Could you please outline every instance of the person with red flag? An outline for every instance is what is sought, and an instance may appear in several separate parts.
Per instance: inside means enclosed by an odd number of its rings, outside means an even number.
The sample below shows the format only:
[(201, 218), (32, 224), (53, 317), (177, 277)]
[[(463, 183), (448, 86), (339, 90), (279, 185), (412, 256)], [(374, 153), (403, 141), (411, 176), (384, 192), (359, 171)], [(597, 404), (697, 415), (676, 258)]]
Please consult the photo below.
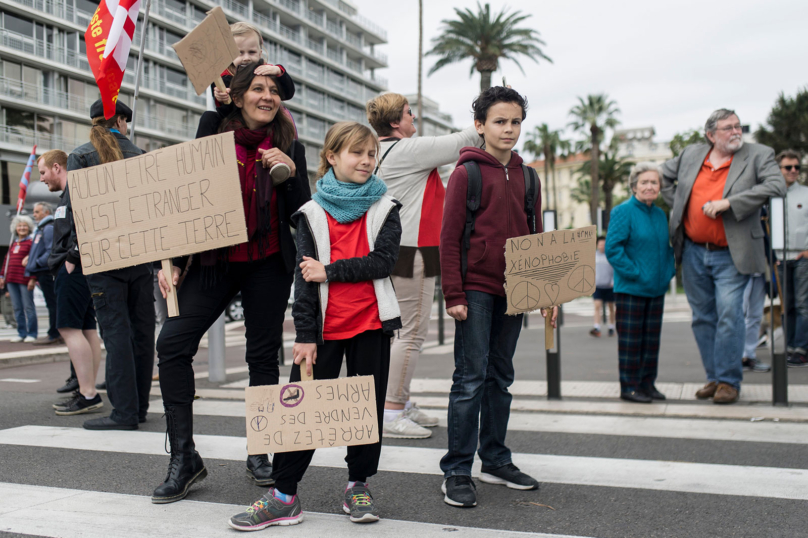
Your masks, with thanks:
[(88, 60), (97, 83), (103, 104), (104, 118), (108, 120), (116, 114), (116, 104), (127, 63), (140, 7), (140, 0), (108, 0), (100, 2), (85, 33)]

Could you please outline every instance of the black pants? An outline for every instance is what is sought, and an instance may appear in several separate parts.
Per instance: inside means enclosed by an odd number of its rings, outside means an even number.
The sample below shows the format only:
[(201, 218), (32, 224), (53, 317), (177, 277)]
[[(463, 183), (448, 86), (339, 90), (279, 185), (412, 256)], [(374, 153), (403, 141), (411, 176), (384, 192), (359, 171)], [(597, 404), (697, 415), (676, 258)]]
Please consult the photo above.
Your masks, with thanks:
[(203, 284), (203, 269), (197, 263), (193, 264), (178, 293), (180, 316), (166, 319), (157, 342), (158, 365), (162, 395), (164, 405), (190, 405), (193, 401), (195, 389), (192, 365), (201, 338), (240, 290), (245, 317), (246, 339), (246, 359), (249, 369), (250, 386), (277, 384), (279, 377), (278, 352), (282, 343), (283, 323), (293, 278), (292, 274), (286, 272), (281, 255), (276, 254), (262, 260), (251, 262), (230, 262), (226, 273), (219, 274), (213, 283)]
[(113, 408), (111, 418), (121, 424), (138, 424), (139, 418), (145, 418), (148, 410), (154, 363), (154, 336), (153, 275), (151, 266), (146, 264), (93, 274), (86, 277), (90, 290), (98, 322), (107, 352), (105, 374), (108, 396)]
[[(313, 370), (314, 379), (338, 379), (344, 355), (346, 359), (348, 376), (369, 375), (374, 376), (379, 436), (379, 442), (367, 445), (348, 446), (345, 460), (348, 465), (349, 481), (365, 481), (377, 472), (382, 444), (381, 440), (385, 398), (389, 373), (391, 337), (384, 334), (381, 329), (361, 333), (347, 340), (328, 341), (317, 347), (317, 358)], [(292, 495), (297, 494), (297, 486), (311, 462), (315, 450), (275, 453), (273, 461), (273, 471), (272, 476), (275, 480), (275, 487), (282, 493)], [(293, 366), (290, 377), (290, 382), (297, 382), (301, 380), (300, 370), (298, 366)]]
[(56, 296), (53, 275), (47, 271), (43, 271), (34, 274), (38, 282), (43, 293), (49, 315), (49, 327), (47, 333), (48, 339), (56, 339), (60, 337), (60, 333), (56, 327)]

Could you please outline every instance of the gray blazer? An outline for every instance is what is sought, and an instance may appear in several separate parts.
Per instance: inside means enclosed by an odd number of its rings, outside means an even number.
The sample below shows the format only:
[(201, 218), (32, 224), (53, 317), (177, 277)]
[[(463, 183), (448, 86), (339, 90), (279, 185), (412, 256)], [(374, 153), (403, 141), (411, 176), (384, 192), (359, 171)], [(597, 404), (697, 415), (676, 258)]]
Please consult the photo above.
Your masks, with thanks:
[[(764, 233), (760, 223), (760, 209), (770, 197), (784, 196), (786, 192), (785, 181), (774, 158), (773, 148), (758, 144), (746, 143), (735, 154), (729, 170), (723, 195), (730, 203), (730, 209), (721, 216), (723, 222), (731, 256), (736, 267), (741, 274), (766, 273), (767, 265), (763, 239)], [(681, 263), (685, 237), (683, 219), (694, 183), (711, 146), (707, 144), (695, 144), (685, 148), (679, 156), (669, 160), (662, 165), (662, 197), (671, 208), (669, 224), (670, 235), (677, 263)]]

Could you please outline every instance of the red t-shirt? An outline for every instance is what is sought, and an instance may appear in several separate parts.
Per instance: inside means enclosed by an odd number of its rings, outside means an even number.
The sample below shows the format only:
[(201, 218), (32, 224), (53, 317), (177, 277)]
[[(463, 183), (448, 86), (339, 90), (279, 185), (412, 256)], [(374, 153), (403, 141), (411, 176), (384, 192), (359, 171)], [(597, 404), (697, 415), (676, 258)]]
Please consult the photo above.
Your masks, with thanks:
[[(382, 329), (382, 325), (379, 314), (377, 299), (372, 280), (353, 283), (341, 282), (329, 282), (328, 300), (323, 330), (323, 340), (344, 340), (366, 331)], [(331, 247), (331, 262), (350, 258), (367, 256), (370, 252), (366, 227), (367, 213), (361, 218), (349, 223), (341, 224), (326, 212), (328, 222)]]

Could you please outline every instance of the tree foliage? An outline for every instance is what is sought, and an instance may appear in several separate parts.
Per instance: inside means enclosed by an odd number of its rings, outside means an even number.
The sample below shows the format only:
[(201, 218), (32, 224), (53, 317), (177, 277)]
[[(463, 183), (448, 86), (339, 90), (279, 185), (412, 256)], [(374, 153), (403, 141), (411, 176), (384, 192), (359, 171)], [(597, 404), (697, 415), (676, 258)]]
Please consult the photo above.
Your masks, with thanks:
[[(603, 194), (603, 204), (598, 206), (603, 208), (603, 229), (608, 229), (609, 216), (614, 204), (614, 189), (619, 185), (623, 185), (628, 189), (628, 178), (633, 166), (633, 162), (617, 157), (617, 146), (613, 143), (610, 148), (603, 152), (598, 164), (598, 173), (600, 185), (600, 190)], [(583, 184), (591, 192), (592, 178), (591, 180), (592, 163), (591, 159), (581, 164), (577, 172), (581, 174), (581, 179), (571, 195), (578, 203), (590, 203), (591, 194), (584, 195)]]
[(606, 94), (589, 94), (585, 100), (578, 96), (578, 104), (572, 107), (569, 114), (573, 119), (567, 126), (578, 132), (588, 134), (591, 149), (590, 170), (590, 177), (594, 178), (590, 185), (590, 216), (592, 224), (597, 221), (597, 209), (599, 205), (599, 190), (598, 167), (595, 163), (599, 163), (600, 144), (604, 137), (606, 129), (613, 129), (620, 123), (616, 116), (620, 111), (615, 101), (609, 99)]
[(512, 60), (524, 74), (519, 58), (526, 57), (537, 63), (542, 59), (552, 63), (551, 59), (545, 55), (540, 47), (545, 45), (538, 31), (532, 28), (519, 26), (531, 16), (518, 11), (508, 14), (506, 7), (492, 17), (489, 4), (480, 5), (478, 1), (476, 14), (470, 9), (454, 8), (457, 19), (444, 19), (440, 34), (432, 39), (433, 48), (425, 54), (438, 57), (437, 61), (427, 74), (430, 75), (447, 65), (471, 59), (470, 77), (474, 74), (475, 70), (481, 73), (481, 92), (491, 87), (491, 74), (498, 69), (500, 59)]
[(675, 134), (669, 143), (669, 147), (674, 157), (678, 156), (687, 146), (705, 142), (703, 135), (696, 128), (685, 132)]
[(545, 122), (539, 126), (536, 126), (533, 131), (528, 133), (526, 142), (524, 143), (523, 150), (528, 153), (532, 154), (536, 159), (543, 156), (545, 171), (545, 182), (549, 182), (552, 173), (553, 180), (552, 185), (552, 189), (553, 209), (558, 209), (557, 202), (557, 191), (555, 177), (555, 161), (558, 156), (562, 156), (570, 152), (571, 148), (571, 142), (562, 138), (563, 130), (559, 129), (555, 130), (551, 130)]
[(761, 125), (755, 133), (756, 140), (760, 143), (770, 146), (778, 153), (787, 149), (793, 149), (804, 155), (808, 154), (808, 86), (797, 92), (794, 97), (787, 97), (783, 92), (779, 95), (767, 119), (767, 125)]

